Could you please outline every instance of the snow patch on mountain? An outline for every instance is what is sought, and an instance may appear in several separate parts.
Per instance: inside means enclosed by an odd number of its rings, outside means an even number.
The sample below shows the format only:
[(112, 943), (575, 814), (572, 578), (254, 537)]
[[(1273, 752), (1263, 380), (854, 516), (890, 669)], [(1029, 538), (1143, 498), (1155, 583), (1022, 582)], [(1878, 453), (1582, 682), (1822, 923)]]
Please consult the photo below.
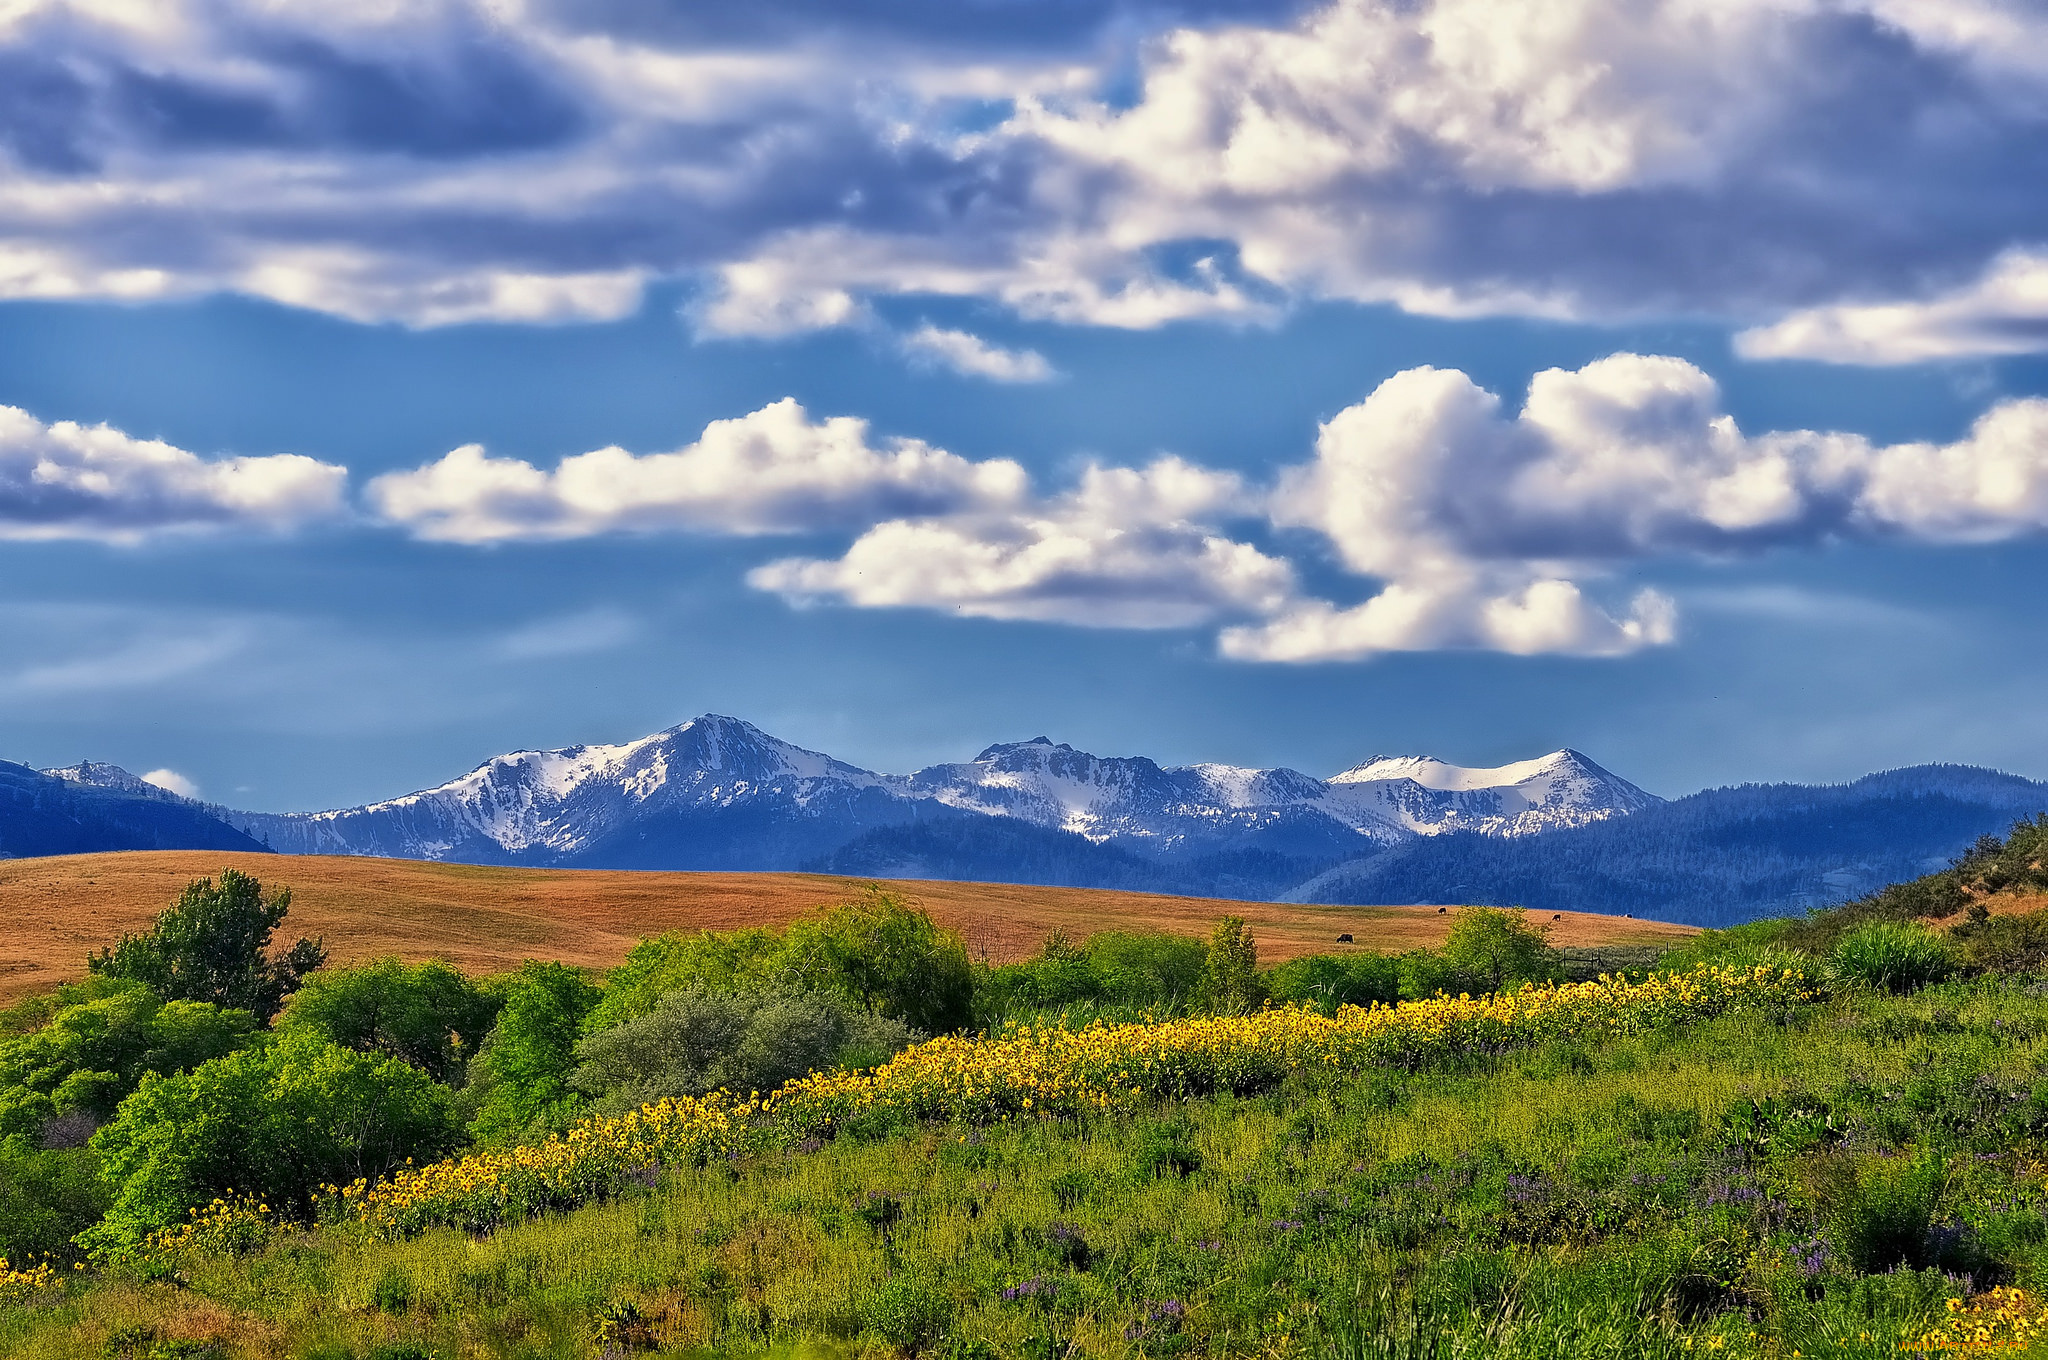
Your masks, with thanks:
[(1565, 749), (1538, 758), (1490, 768), (1461, 767), (1428, 756), (1376, 756), (1328, 780), (1333, 802), (1392, 819), (1420, 835), (1467, 830), (1495, 836), (1520, 836), (1579, 825), (1640, 811), (1663, 801), (1616, 776), (1575, 750)]

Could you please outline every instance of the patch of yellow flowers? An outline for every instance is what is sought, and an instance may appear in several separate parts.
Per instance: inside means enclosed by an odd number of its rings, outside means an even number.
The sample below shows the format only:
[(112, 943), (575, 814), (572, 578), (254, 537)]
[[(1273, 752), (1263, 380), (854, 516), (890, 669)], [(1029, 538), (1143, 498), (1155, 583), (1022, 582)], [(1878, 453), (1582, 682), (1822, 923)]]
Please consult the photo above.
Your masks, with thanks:
[(1979, 1354), (2024, 1352), (2038, 1342), (2048, 1341), (2048, 1300), (2018, 1288), (1996, 1287), (1967, 1301), (1952, 1298), (1947, 1302), (1948, 1314), (1937, 1326), (1900, 1344), (1900, 1351), (1924, 1354)]
[(214, 1198), (208, 1205), (189, 1209), (187, 1222), (151, 1235), (150, 1248), (165, 1251), (196, 1249), (219, 1255), (241, 1255), (266, 1245), (283, 1217), (255, 1196), (240, 1195)]
[(1639, 982), (1610, 978), (1481, 997), (1443, 997), (1392, 1006), (1344, 1007), (1332, 1018), (1300, 1008), (1269, 1009), (1248, 1015), (1067, 1028), (1026, 1026), (993, 1038), (943, 1037), (915, 1046), (871, 1071), (818, 1073), (740, 1102), (726, 1092), (653, 1104), (619, 1117), (594, 1118), (535, 1146), (480, 1152), (335, 1189), (322, 1206), (323, 1219), (360, 1221), (381, 1235), (398, 1236), (440, 1224), (483, 1233), (500, 1223), (605, 1197), (666, 1167), (790, 1144), (856, 1123), (922, 1119), (987, 1123), (1022, 1115), (1108, 1112), (1141, 1100), (1268, 1088), (1291, 1073), (1312, 1070), (1342, 1073), (1380, 1065), (1413, 1067), (1449, 1058), (1487, 1054), (1550, 1039), (1596, 1039), (1706, 1018), (1740, 1004), (1786, 1006), (1813, 998), (1812, 983), (1795, 969), (1707, 967)]
[(55, 1283), (58, 1274), (48, 1261), (29, 1267), (14, 1267), (6, 1257), (0, 1257), (0, 1304), (9, 1304), (22, 1302), (37, 1292)]

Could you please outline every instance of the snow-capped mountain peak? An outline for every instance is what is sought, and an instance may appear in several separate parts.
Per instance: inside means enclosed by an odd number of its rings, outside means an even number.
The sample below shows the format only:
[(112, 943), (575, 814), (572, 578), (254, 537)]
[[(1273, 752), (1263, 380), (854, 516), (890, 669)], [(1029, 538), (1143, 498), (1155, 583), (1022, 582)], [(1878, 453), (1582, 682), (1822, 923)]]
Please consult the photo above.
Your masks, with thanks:
[[(1567, 748), (1540, 757), (1495, 767), (1462, 767), (1428, 756), (1375, 756), (1331, 778), (1328, 785), (1339, 800), (1388, 806), (1411, 829), (1425, 834), (1446, 830), (1474, 830), (1493, 835), (1523, 835), (1628, 814), (1662, 801), (1600, 767), (1581, 753)], [(1414, 821), (1419, 812), (1428, 825)]]
[[(907, 775), (882, 775), (783, 741), (738, 718), (709, 714), (631, 741), (508, 752), (438, 786), (359, 807), (306, 814), (231, 814), (245, 829), (284, 851), (608, 867), (794, 868), (872, 830), (916, 822), (1000, 815), (1161, 860), (1250, 852), (1323, 865), (1445, 830), (1516, 836), (1626, 813), (1659, 801), (1570, 750), (1491, 769), (1469, 769), (1424, 756), (1378, 756), (1327, 782), (1288, 768), (1261, 769), (1211, 763), (1166, 768), (1143, 756), (1103, 757), (1045, 737), (988, 746), (971, 761), (934, 765)], [(59, 774), (80, 783), (136, 778), (112, 767), (83, 765)]]
[(1460, 767), (1430, 756), (1377, 755), (1332, 777), (1330, 783), (1355, 783), (1393, 779), (1410, 779), (1426, 788), (1447, 791), (1465, 791), (1514, 785), (1584, 759), (1566, 748), (1542, 757), (1491, 768)]

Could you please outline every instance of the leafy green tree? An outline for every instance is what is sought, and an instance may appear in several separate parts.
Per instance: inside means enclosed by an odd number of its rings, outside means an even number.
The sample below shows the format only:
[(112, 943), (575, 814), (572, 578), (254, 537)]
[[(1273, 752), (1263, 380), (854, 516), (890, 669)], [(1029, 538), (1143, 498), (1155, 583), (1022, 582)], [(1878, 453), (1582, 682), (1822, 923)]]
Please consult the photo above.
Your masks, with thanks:
[(187, 1074), (148, 1077), (90, 1142), (115, 1193), (105, 1218), (80, 1239), (97, 1253), (121, 1254), (151, 1233), (183, 1220), (191, 1209), (230, 1191), (256, 1194), (277, 1211), (305, 1216), (321, 1187), (384, 1174), (405, 1160), (436, 1158), (458, 1144), (459, 1132), (447, 1091), (417, 1068), (392, 1058), (359, 1053), (306, 1030), (202, 1064)]
[(1090, 1003), (1131, 1013), (1184, 1007), (1198, 992), (1206, 954), (1202, 940), (1157, 931), (1097, 933), (1081, 945), (1056, 929), (1033, 958), (1014, 964), (979, 967), (975, 977), (977, 1023), (986, 1029), (1043, 1009)]
[(470, 1081), (478, 1109), (472, 1128), (480, 1140), (503, 1142), (563, 1128), (580, 1113), (585, 1100), (568, 1082), (577, 1065), (575, 1047), (585, 1021), (602, 994), (578, 972), (559, 963), (528, 960), (510, 981), (497, 1022), (481, 1046)]
[(244, 1046), (258, 1027), (252, 1013), (191, 1001), (163, 1001), (146, 988), (132, 982), (88, 1002), (64, 1007), (41, 1029), (0, 1043), (0, 1137), (36, 1142), (48, 1121), (70, 1113), (83, 1114), (95, 1124), (111, 1117), (121, 1100), (135, 1090), (145, 1075), (185, 1071)]
[(776, 979), (790, 990), (836, 993), (861, 1006), (928, 1033), (947, 1033), (966, 1027), (973, 1017), (973, 974), (964, 945), (956, 934), (939, 929), (928, 915), (878, 887), (872, 887), (860, 898), (793, 924), (787, 932)]
[(290, 999), (276, 1022), (280, 1032), (309, 1028), (358, 1051), (384, 1054), (415, 1065), (442, 1083), (455, 1081), (490, 1029), (503, 1002), (445, 963), (431, 962), (409, 966), (393, 957), (352, 968), (323, 970), (313, 975)]
[(266, 1023), (277, 1013), (284, 997), (327, 958), (322, 942), (302, 938), (276, 958), (266, 954), (274, 931), (288, 913), (290, 889), (280, 889), (265, 901), (259, 880), (229, 868), (216, 880), (202, 879), (189, 884), (174, 905), (159, 915), (150, 931), (141, 935), (124, 934), (114, 947), (91, 954), (87, 964), (93, 973), (142, 983), (164, 999), (195, 1001), (252, 1012)]
[(1455, 912), (1442, 952), (1445, 961), (1474, 978), (1483, 989), (1495, 992), (1509, 985), (1550, 979), (1558, 973), (1559, 959), (1548, 943), (1546, 929), (1529, 923), (1525, 909), (1466, 906)]
[(597, 1033), (653, 1010), (670, 993), (696, 987), (719, 991), (743, 990), (765, 986), (777, 972), (784, 946), (781, 935), (771, 930), (753, 928), (730, 931), (669, 932), (639, 941), (606, 977), (603, 998), (585, 1019), (586, 1032)]
[(1236, 916), (1224, 916), (1212, 930), (1199, 987), (1199, 996), (1204, 1006), (1212, 1012), (1223, 1014), (1243, 1014), (1257, 1007), (1266, 995), (1258, 973), (1256, 944), (1244, 920)]

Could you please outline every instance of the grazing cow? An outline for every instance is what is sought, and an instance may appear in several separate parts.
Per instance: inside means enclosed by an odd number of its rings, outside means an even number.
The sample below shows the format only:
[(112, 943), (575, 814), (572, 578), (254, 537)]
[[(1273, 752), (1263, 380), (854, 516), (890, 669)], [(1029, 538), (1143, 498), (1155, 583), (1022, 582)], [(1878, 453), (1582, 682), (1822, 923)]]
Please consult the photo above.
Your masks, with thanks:
[(1439, 906), (1437, 914), (1447, 914), (1447, 907)]
[(1342, 943), (1350, 943), (1354, 942), (1352, 933), (1342, 933), (1337, 936), (1337, 942)]
[(1562, 920), (1561, 913), (1554, 913), (1552, 918), (1553, 922)]

